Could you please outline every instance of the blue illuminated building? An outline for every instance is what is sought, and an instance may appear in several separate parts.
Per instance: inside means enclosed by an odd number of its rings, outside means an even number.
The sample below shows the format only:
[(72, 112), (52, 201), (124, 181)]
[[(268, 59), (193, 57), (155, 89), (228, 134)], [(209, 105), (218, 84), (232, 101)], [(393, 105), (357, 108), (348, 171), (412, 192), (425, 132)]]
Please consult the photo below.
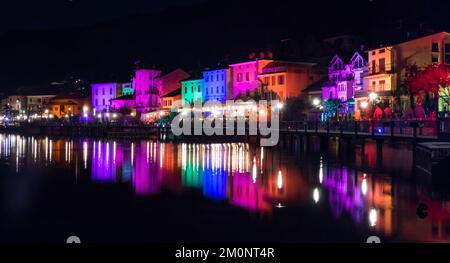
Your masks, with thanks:
[(216, 100), (224, 103), (227, 99), (228, 79), (227, 69), (218, 69), (216, 70), (209, 70), (203, 72), (204, 83), (203, 96), (205, 101), (212, 100)]

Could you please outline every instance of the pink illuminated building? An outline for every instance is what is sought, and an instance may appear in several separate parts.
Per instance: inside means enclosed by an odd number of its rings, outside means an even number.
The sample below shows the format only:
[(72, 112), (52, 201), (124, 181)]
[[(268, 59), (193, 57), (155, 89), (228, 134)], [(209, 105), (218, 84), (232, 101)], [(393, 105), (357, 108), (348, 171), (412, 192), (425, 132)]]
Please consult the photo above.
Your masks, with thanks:
[(135, 105), (137, 113), (142, 113), (151, 111), (156, 110), (160, 108), (161, 100), (160, 102), (161, 88), (162, 84), (160, 79), (161, 71), (157, 70), (140, 69), (136, 71), (136, 75), (132, 80), (134, 92), (135, 100)]
[(233, 98), (236, 98), (244, 96), (252, 96), (257, 89), (261, 86), (261, 82), (258, 78), (258, 75), (262, 73), (264, 67), (274, 61), (270, 59), (256, 59), (249, 61), (230, 65), (230, 71), (233, 93)]

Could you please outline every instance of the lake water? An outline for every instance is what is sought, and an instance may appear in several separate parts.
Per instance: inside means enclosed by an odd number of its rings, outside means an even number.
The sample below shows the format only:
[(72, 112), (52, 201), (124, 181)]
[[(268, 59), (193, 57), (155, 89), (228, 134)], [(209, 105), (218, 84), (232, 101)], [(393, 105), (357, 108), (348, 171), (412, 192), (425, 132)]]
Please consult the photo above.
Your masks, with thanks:
[[(133, 141), (37, 137), (0, 134), (1, 225), (0, 242), (64, 242), (68, 236), (77, 235), (84, 242), (321, 242), (364, 242), (368, 236), (377, 235), (385, 242), (411, 241), (441, 242), (450, 240), (450, 206), (445, 195), (430, 191), (416, 182), (412, 167), (412, 146), (386, 144), (383, 148), (383, 160), (381, 164), (376, 161), (376, 145), (368, 141), (362, 153), (361, 147), (348, 151), (339, 151), (339, 141), (331, 141), (327, 151), (321, 152), (312, 140), (308, 153), (282, 148), (262, 148), (243, 143), (207, 144), (175, 144), (149, 140)], [(416, 209), (421, 202), (429, 206), (427, 217), (423, 220), (416, 215)]]

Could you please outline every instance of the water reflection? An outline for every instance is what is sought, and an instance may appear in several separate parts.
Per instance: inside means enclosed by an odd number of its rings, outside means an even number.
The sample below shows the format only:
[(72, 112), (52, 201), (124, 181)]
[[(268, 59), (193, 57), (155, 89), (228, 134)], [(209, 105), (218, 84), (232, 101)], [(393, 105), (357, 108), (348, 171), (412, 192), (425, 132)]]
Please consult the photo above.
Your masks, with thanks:
[[(450, 206), (446, 200), (433, 198), (423, 190), (407, 183), (394, 179), (391, 175), (352, 167), (338, 162), (332, 162), (325, 156), (294, 156), (262, 147), (254, 148), (247, 144), (241, 143), (209, 144), (173, 144), (156, 141), (145, 141), (127, 142), (107, 140), (72, 139), (54, 139), (46, 137), (29, 137), (0, 134), (0, 158), (18, 173), (25, 169), (33, 169), (37, 167), (60, 167), (74, 171), (75, 177), (81, 176), (96, 184), (123, 184), (129, 186), (137, 196), (155, 196), (165, 190), (178, 193), (191, 192), (199, 193), (206, 198), (245, 210), (253, 214), (276, 216), (275, 210), (294, 211), (300, 207), (311, 206), (311, 209), (326, 209), (336, 221), (349, 216), (354, 225), (362, 229), (379, 233), (396, 240), (427, 241), (450, 241)], [(414, 211), (419, 200), (429, 205), (429, 217), (425, 220), (417, 218)], [(365, 154), (372, 148), (366, 147)]]

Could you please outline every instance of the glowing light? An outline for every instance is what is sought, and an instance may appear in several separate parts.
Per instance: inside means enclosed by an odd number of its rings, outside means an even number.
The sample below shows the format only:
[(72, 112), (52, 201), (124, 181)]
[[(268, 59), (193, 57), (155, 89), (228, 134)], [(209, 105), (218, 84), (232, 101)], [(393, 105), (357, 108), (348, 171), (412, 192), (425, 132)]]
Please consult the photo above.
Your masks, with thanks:
[(114, 119), (117, 118), (117, 114), (115, 113), (114, 112), (112, 116)]
[(377, 221), (378, 214), (376, 209), (374, 208), (372, 208), (369, 213), (369, 222), (371, 227), (374, 227), (376, 225)]
[(365, 177), (362, 181), (361, 186), (361, 191), (363, 195), (366, 195), (368, 190), (368, 187), (367, 180)]
[(277, 185), (278, 189), (282, 189), (283, 187), (283, 182), (282, 173), (280, 169), (278, 172), (277, 183)]
[(319, 100), (321, 99), (315, 98), (314, 98), (312, 102), (313, 105), (315, 106), (319, 106), (321, 101)]
[(315, 203), (318, 203), (320, 198), (320, 193), (318, 188), (315, 188), (313, 191), (313, 199)]
[(278, 104), (276, 105), (279, 110), (280, 110), (284, 107), (283, 103), (279, 102), (280, 103), (276, 103)]
[(101, 118), (102, 116), (101, 112), (100, 114), (97, 115), (98, 118)]
[(109, 118), (110, 117), (110, 113), (108, 112), (105, 114), (106, 118)]
[(369, 97), (372, 101), (377, 99), (378, 95), (374, 92), (371, 92), (369, 95)]
[(366, 109), (368, 106), (368, 102), (366, 101), (362, 101), (360, 105), (362, 107), (360, 108)]
[(45, 114), (48, 114), (49, 112), (49, 110), (47, 109), (45, 109)]

